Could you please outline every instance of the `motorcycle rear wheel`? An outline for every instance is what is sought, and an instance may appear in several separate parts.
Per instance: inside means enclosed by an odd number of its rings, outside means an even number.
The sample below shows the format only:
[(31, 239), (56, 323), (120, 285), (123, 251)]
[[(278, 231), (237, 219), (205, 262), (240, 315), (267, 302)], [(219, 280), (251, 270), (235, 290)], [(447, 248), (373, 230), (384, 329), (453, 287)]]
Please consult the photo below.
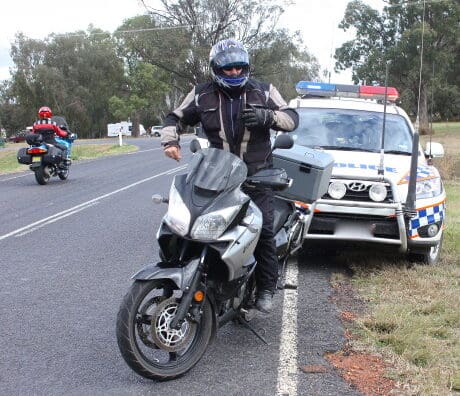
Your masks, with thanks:
[(42, 185), (46, 185), (48, 182), (51, 176), (46, 166), (42, 165), (41, 165), (34, 170), (36, 180), (38, 184)]
[(184, 374), (197, 364), (203, 355), (211, 339), (213, 324), (213, 315), (211, 305), (206, 298), (202, 307), (202, 313), (199, 323), (194, 323), (186, 319), (180, 330), (169, 329), (169, 323), (174, 314), (182, 292), (176, 288), (170, 280), (160, 280), (144, 281), (136, 280), (132, 285), (123, 300), (118, 313), (116, 327), (117, 342), (122, 356), (130, 368), (140, 375), (146, 378), (160, 380), (171, 380)]

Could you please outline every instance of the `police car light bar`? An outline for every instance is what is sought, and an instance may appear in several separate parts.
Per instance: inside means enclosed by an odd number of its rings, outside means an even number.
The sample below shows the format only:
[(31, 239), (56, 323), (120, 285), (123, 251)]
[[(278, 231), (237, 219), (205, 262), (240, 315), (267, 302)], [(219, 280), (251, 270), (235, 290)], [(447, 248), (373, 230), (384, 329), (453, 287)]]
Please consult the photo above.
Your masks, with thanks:
[[(297, 93), (302, 96), (331, 97), (341, 97), (358, 98), (384, 100), (385, 98), (385, 87), (379, 86), (361, 86), (357, 85), (335, 84), (313, 82), (303, 81), (299, 81), (296, 86)], [(387, 100), (394, 102), (399, 98), (399, 94), (395, 87), (386, 87), (387, 93)]]

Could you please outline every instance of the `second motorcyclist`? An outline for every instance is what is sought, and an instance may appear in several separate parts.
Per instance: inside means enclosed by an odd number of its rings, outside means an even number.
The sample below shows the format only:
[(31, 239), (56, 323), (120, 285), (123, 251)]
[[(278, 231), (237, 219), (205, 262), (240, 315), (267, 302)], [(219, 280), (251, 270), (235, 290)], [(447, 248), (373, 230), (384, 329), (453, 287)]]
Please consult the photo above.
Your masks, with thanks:
[[(33, 123), (33, 133), (41, 135), (45, 143), (54, 145), (62, 150), (65, 154), (65, 159), (63, 162), (63, 166), (68, 168), (70, 164), (70, 158), (72, 139), (72, 134), (68, 129), (64, 129), (52, 120), (53, 114), (51, 108), (44, 106), (38, 110), (38, 120)], [(64, 139), (59, 142), (56, 141), (56, 135)]]

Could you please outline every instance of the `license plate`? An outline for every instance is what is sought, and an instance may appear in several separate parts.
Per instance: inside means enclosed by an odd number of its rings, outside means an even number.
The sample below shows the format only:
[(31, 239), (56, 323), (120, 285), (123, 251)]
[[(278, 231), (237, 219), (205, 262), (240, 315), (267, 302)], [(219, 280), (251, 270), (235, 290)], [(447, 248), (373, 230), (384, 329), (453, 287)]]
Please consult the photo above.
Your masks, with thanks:
[(41, 161), (41, 157), (39, 156), (33, 156), (32, 158), (32, 162), (39, 162)]

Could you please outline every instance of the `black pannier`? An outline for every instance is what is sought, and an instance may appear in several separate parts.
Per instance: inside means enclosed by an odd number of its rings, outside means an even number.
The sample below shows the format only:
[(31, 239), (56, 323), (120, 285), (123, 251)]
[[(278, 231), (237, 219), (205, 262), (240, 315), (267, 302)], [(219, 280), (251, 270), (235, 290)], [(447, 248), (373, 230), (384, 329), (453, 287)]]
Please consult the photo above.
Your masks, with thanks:
[(58, 164), (62, 161), (63, 157), (63, 151), (60, 149), (54, 146), (48, 146), (48, 151), (44, 156), (43, 161), (46, 163), (54, 164)]
[(20, 148), (17, 154), (17, 159), (19, 163), (24, 164), (31, 164), (32, 162), (32, 157), (31, 155), (27, 153), (27, 148)]
[(39, 134), (28, 134), (26, 137), (26, 142), (30, 145), (32, 145), (41, 144), (43, 140), (42, 136)]

